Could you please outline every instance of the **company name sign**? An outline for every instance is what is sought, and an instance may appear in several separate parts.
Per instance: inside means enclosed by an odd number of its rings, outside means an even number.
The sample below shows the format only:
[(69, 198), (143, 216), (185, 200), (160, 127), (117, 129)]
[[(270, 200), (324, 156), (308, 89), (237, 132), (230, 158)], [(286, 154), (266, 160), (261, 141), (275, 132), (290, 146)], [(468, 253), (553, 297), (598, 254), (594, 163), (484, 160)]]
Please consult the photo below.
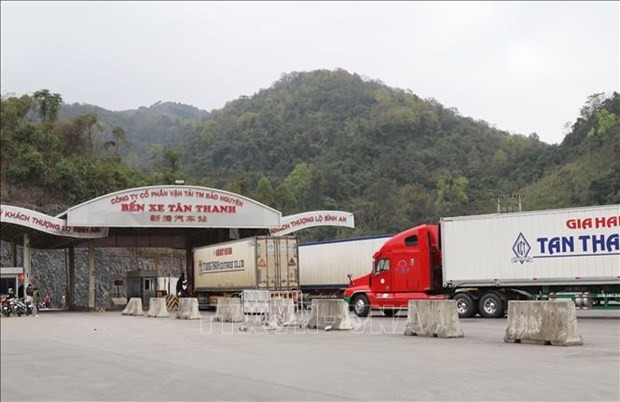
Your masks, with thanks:
[(130, 189), (106, 195), (69, 209), (67, 213), (67, 221), (72, 225), (130, 227), (164, 227), (168, 226), (183, 227), (265, 228), (277, 227), (280, 223), (281, 213), (254, 200), (229, 192), (204, 187), (186, 186), (154, 186)]

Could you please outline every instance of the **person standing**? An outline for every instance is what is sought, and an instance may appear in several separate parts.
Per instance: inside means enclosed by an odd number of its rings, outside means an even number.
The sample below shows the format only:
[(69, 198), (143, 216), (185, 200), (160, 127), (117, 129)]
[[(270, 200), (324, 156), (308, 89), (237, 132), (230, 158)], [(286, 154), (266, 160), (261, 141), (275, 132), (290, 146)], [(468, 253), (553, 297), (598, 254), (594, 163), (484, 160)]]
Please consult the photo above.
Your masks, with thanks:
[(186, 283), (185, 277), (185, 273), (183, 271), (176, 284), (176, 294), (178, 297), (182, 297), (184, 288), (183, 290), (184, 283)]
[(33, 313), (35, 317), (38, 316), (38, 308), (40, 300), (40, 298), (39, 291), (37, 287), (33, 287), (32, 293), (33, 307)]
[(33, 300), (33, 291), (34, 287), (33, 287), (32, 283), (29, 283), (25, 290), (24, 302), (26, 306), (26, 309), (31, 308), (32, 310)]

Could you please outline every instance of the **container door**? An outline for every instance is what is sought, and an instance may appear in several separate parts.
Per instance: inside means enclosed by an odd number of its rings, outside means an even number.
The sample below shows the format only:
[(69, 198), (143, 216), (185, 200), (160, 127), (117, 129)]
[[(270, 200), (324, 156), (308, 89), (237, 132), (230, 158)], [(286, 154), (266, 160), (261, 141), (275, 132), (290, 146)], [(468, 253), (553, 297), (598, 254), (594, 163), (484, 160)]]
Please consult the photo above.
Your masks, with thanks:
[(258, 237), (256, 240), (256, 265), (258, 280), (258, 287), (266, 289), (276, 289), (276, 265), (274, 260), (275, 258), (275, 246), (273, 238), (265, 237)]
[(284, 290), (298, 287), (299, 279), (299, 273), (297, 249), (297, 241), (296, 237), (287, 237), (261, 237), (257, 238), (256, 256), (258, 276), (259, 280), (258, 285), (259, 288), (266, 288), (270, 290)]
[(298, 243), (296, 237), (289, 239), (287, 244), (288, 256), (288, 289), (299, 289), (300, 285), (299, 272)]
[(278, 239), (279, 245), (280, 281), (280, 289), (296, 289), (299, 285), (299, 270), (297, 248), (297, 239), (294, 237), (283, 237)]

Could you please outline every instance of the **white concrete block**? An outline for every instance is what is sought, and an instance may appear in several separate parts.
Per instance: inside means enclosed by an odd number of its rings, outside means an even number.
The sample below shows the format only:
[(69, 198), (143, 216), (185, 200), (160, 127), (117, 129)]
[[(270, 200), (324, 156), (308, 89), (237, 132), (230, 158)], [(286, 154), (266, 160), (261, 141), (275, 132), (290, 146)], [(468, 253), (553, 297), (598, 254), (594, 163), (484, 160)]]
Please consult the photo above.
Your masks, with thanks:
[(133, 316), (140, 315), (140, 316), (144, 315), (144, 312), (142, 306), (142, 302), (141, 298), (135, 297), (132, 298), (131, 297), (125, 308), (122, 312), (122, 315), (128, 315)]
[(307, 327), (310, 328), (324, 329), (347, 330), (353, 329), (354, 325), (349, 314), (349, 306), (344, 300), (338, 299), (313, 299), (311, 309), (310, 317), (308, 321)]
[(464, 334), (459, 322), (456, 300), (410, 300), (408, 304), (408, 317), (404, 334), (406, 335), (432, 337), (447, 338), (463, 337)]
[(583, 345), (583, 339), (580, 335), (578, 330), (575, 303), (571, 300), (560, 300), (556, 301), (508, 301), (508, 312), (507, 327), (504, 341), (508, 343), (533, 343), (562, 346)]

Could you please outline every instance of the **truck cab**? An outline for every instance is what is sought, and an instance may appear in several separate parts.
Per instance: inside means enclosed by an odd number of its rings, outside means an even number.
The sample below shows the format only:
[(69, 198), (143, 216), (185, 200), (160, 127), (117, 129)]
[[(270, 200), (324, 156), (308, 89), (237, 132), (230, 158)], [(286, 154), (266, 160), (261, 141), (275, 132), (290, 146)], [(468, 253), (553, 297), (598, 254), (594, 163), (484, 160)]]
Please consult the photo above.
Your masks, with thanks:
[(442, 281), (441, 256), (438, 243), (439, 237), (437, 225), (422, 225), (397, 234), (385, 243), (373, 256), (373, 269), (369, 274), (350, 280), (350, 284), (344, 292), (344, 298), (352, 307), (357, 316), (364, 317), (368, 315), (372, 309), (381, 309), (386, 316), (391, 316), (400, 309), (407, 308), (408, 301), (412, 299), (442, 299), (446, 297), (441, 292)]

